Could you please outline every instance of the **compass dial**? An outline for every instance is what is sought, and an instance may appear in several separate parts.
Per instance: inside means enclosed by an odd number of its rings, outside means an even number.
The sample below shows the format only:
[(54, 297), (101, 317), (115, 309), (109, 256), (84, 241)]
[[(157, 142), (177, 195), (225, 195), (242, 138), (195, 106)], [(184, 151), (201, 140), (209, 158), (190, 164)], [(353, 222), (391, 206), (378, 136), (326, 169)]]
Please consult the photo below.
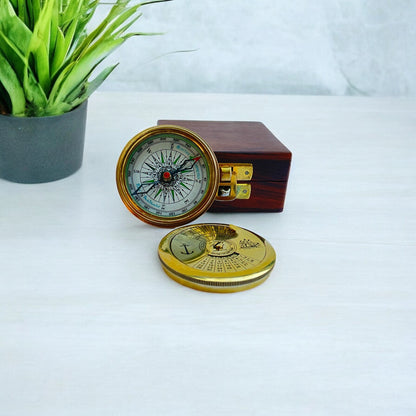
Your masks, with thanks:
[(157, 126), (141, 132), (128, 143), (120, 156), (117, 168), (117, 185), (121, 198), (131, 212), (141, 219), (152, 224), (162, 226), (177, 226), (191, 221), (208, 209), (215, 198), (219, 180), (219, 172), (218, 163), (212, 150), (201, 138), (191, 131), (175, 126)]

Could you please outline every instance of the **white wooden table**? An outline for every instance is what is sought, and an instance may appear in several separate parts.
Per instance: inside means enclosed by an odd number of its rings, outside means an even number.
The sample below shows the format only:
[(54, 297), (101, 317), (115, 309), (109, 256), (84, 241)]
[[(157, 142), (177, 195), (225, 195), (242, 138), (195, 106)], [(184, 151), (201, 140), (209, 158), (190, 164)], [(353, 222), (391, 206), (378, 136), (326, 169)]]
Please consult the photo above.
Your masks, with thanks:
[[(6, 416), (231, 415), (384, 416), (416, 415), (416, 99), (386, 98), (106, 93), (101, 91), (90, 100), (83, 169), (67, 179), (47, 184), (21, 185), (0, 180), (0, 416)], [(234, 294), (212, 294), (195, 291), (175, 283), (162, 272), (157, 256), (158, 241), (169, 231), (141, 223), (124, 208), (115, 186), (115, 166), (121, 149), (134, 134), (155, 124), (158, 118), (262, 121), (294, 153), (284, 213), (206, 214), (195, 222), (235, 223), (266, 237), (277, 250), (278, 262), (269, 279), (256, 289)]]

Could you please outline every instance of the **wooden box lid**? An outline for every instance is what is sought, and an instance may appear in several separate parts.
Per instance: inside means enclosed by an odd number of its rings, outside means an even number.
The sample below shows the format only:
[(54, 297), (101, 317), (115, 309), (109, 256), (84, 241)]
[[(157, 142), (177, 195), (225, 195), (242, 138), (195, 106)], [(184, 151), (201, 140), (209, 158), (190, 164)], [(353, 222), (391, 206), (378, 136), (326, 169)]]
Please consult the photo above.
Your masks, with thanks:
[(251, 121), (211, 121), (189, 120), (159, 120), (157, 125), (167, 124), (181, 126), (193, 131), (203, 138), (213, 149), (220, 163), (253, 163), (253, 176), (252, 181), (272, 181), (287, 182), (289, 173), (291, 158), (291, 153), (287, 147), (277, 139), (263, 123)]

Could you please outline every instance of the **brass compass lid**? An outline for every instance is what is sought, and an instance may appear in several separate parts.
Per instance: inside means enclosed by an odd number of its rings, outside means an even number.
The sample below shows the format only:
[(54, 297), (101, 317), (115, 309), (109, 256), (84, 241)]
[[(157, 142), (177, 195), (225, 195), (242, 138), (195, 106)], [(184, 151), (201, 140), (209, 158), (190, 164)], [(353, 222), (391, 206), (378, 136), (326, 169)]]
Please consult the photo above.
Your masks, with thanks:
[(199, 290), (211, 292), (234, 292), (253, 288), (266, 280), (274, 266), (276, 259), (276, 255), (274, 249), (265, 239), (250, 231), (234, 225), (208, 223), (184, 226), (170, 232), (160, 241), (158, 253), (163, 268), (170, 277), (181, 284)]

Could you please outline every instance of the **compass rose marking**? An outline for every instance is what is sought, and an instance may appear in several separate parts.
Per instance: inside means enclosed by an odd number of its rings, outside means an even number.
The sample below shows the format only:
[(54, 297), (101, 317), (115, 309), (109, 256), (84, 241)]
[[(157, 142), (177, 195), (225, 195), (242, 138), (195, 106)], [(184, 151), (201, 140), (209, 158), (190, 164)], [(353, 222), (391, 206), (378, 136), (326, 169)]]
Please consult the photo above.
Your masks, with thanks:
[(134, 197), (134, 201), (139, 207), (143, 205), (143, 210), (155, 216), (168, 217), (182, 214), (194, 208), (205, 194), (202, 188), (206, 187), (206, 181), (202, 182), (199, 178), (202, 172), (207, 171), (206, 158), (196, 146), (188, 139), (181, 140), (175, 137), (164, 137), (146, 141), (143, 147), (138, 147), (135, 153), (130, 160), (132, 168), (129, 174), (134, 177), (129, 186), (129, 192)]

